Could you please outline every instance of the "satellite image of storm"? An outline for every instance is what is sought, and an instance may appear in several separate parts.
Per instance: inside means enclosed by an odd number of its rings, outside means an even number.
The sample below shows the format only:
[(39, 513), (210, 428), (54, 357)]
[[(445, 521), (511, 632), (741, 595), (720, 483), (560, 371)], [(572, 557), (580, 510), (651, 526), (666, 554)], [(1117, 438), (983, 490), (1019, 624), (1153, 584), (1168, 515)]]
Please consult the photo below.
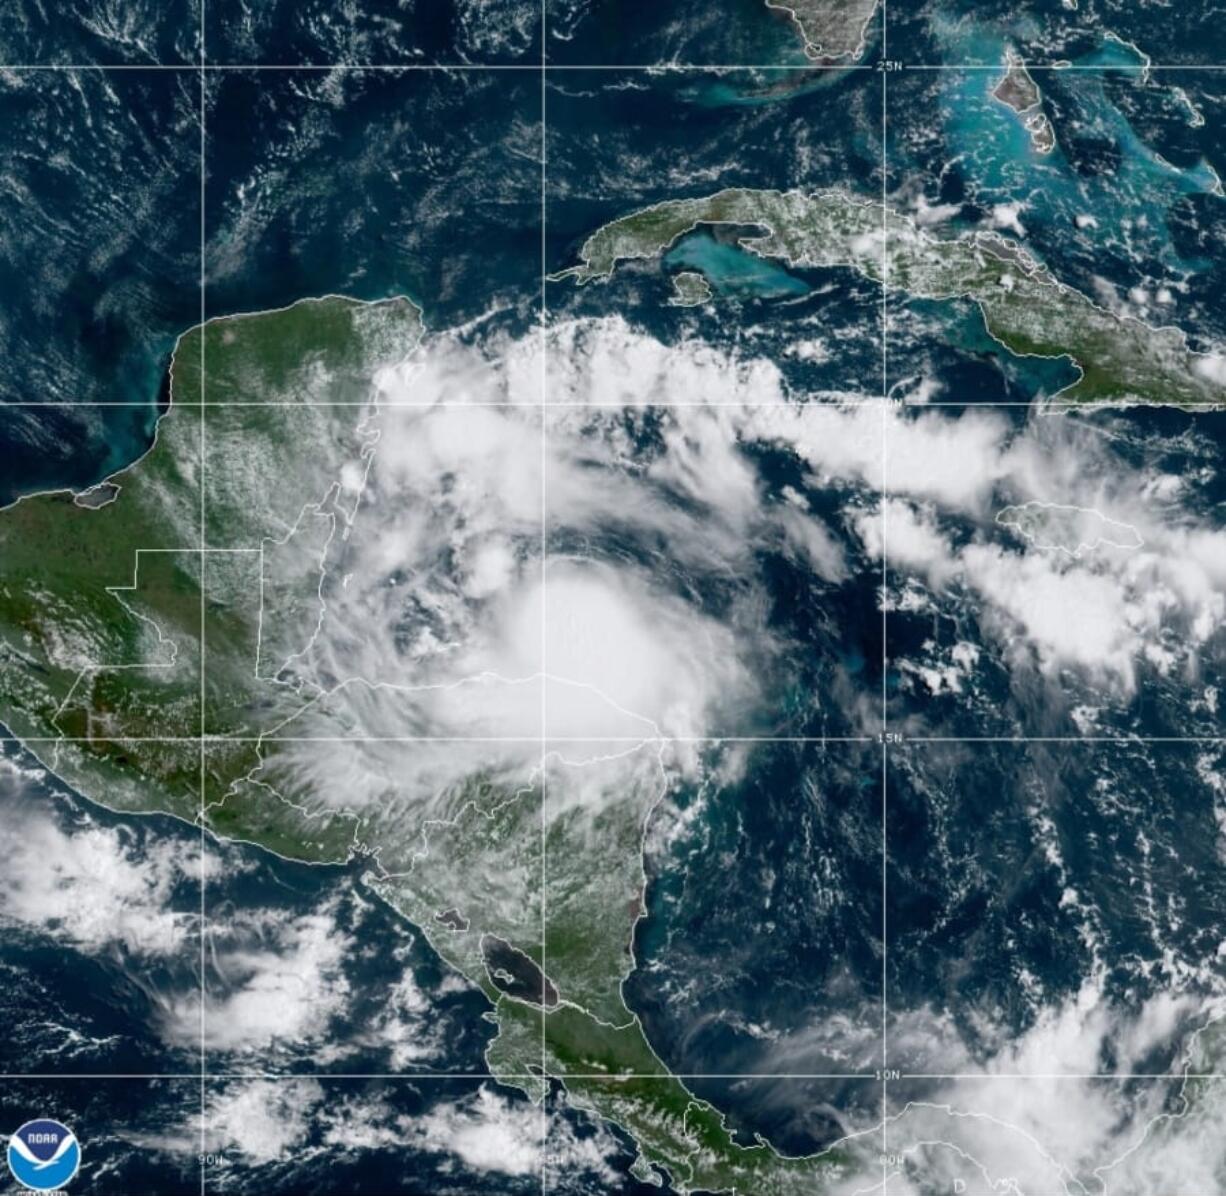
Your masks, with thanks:
[(185, 1196), (1226, 1196), (1226, 9), (1221, 0), (1, 0), (0, 22), (0, 1193)]

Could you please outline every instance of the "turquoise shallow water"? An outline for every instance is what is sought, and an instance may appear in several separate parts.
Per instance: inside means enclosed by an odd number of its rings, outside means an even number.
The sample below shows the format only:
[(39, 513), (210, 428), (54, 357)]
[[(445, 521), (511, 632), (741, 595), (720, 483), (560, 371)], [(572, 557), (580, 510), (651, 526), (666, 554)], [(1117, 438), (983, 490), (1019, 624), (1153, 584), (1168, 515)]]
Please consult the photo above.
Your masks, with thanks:
[[(1205, 263), (1183, 258), (1172, 243), (1167, 212), (1187, 196), (1220, 195), (1221, 182), (1205, 158), (1178, 166), (1140, 136), (1127, 109), (1154, 102), (1153, 87), (1142, 72), (1144, 60), (1134, 49), (1115, 40), (1109, 38), (1074, 64), (1077, 68), (1098, 67), (1107, 71), (1076, 70), (1035, 72), (1035, 79), (1044, 94), (1044, 109), (1055, 126), (1057, 145), (1048, 155), (1037, 152), (1021, 119), (991, 94), (998, 77), (981, 71), (942, 73), (939, 103), (947, 160), (957, 161), (973, 186), (973, 196), (981, 207), (1022, 204), (1021, 221), (1024, 228), (1046, 227), (1097, 252), (1114, 252), (1172, 271), (1196, 270)], [(986, 35), (968, 38), (966, 53), (985, 53)], [(1007, 44), (999, 39), (994, 57), (1004, 59)]]
[[(848, 578), (827, 584), (791, 552), (755, 545), (770, 624), (794, 651), (779, 704), (790, 725), (834, 744), (756, 748), (737, 783), (678, 797), (699, 813), (649, 860), (651, 883), (627, 995), (669, 1066), (717, 1075), (742, 1071), (838, 1072), (876, 1063), (884, 984), (898, 1018), (946, 1002), (969, 1049), (1016, 1032), (1075, 997), (1090, 966), (1063, 891), (1070, 880), (1093, 908), (1121, 1004), (1157, 990), (1157, 960), (1198, 961), (1217, 949), (1223, 901), (1212, 796), (1197, 779), (1198, 748), (1071, 744), (1024, 750), (1013, 737), (1070, 728), (1055, 685), (1015, 679), (978, 626), (983, 609), (957, 589), (933, 609), (879, 611), (880, 562), (869, 561), (844, 515), (857, 496), (813, 479), (803, 461), (757, 445), (747, 467), (763, 495), (801, 494), (838, 544)], [(427, 302), (432, 327), (468, 319), (496, 299), (509, 305), (504, 325), (519, 335), (537, 312), (540, 245), (536, 84), (355, 74), (345, 86), (234, 75), (210, 97), (210, 311), (268, 305), (335, 289), (371, 298), (403, 289)], [(1145, 269), (1200, 270), (1201, 311), (1180, 293), (1174, 319), (1200, 329), (1221, 304), (1214, 272), (1214, 176), (1198, 155), (1226, 164), (1210, 104), (1207, 128), (1189, 135), (1177, 105), (1145, 109), (1171, 86), (1132, 87), (1137, 60), (1125, 44), (1106, 40), (1077, 61), (1110, 68), (1105, 77), (1053, 73), (1040, 77), (1061, 148), (1039, 156), (1016, 116), (990, 97), (991, 72), (890, 76), (891, 198), (906, 209), (918, 181), (929, 202), (967, 206), (946, 228), (989, 217), (991, 205), (1021, 203), (1028, 244), (1061, 276), (1088, 288), (1091, 271), (1124, 292)], [(630, 207), (725, 185), (879, 188), (880, 79), (832, 72), (788, 91), (725, 73), (692, 83), (662, 75), (639, 85), (590, 73), (550, 85), (549, 265), (565, 267), (590, 229)], [(110, 275), (61, 277), (64, 250), (47, 253), (42, 305), (10, 314), (9, 335), (67, 396), (88, 398), (77, 377), (150, 397), (134, 414), (99, 410), (87, 431), (43, 422), (10, 455), (41, 482), (114, 467), (147, 442), (161, 367), (175, 332), (195, 320), (198, 212), (186, 206), (160, 242), (132, 250), (146, 261), (139, 288), (112, 294)], [(606, 285), (550, 292), (592, 315), (615, 313), (658, 336), (714, 341), (849, 391), (878, 394), (880, 294), (861, 280), (788, 271), (699, 229), (665, 255), (668, 270), (699, 270), (725, 302), (670, 309), (659, 275), (629, 269)], [(441, 964), (346, 871), (300, 867), (234, 846), (207, 891), (212, 943), (231, 947), (250, 924), (295, 927), (318, 915), (362, 943), (340, 970), (350, 995), (328, 1026), (329, 1040), (356, 1050), (333, 1066), (358, 1073), (391, 1067), (384, 1047), (363, 1037), (400, 979), (413, 978), (423, 1024), (447, 1030), (446, 1070), (479, 1073), (491, 1029), (474, 992), (445, 990)], [(11, 1071), (63, 1066), (63, 1025), (90, 1035), (72, 1047), (74, 1069), (193, 1072), (194, 1058), (174, 1052), (157, 1033), (159, 1002), (193, 988), (194, 945), (153, 972), (83, 954), (51, 933), (24, 931), (4, 942)], [(10, 1127), (39, 1112), (64, 1115), (84, 1137), (88, 1165), (121, 1177), (123, 1191), (198, 1192), (194, 1155), (176, 1163), (114, 1134), (120, 1121), (152, 1140), (190, 1119), (201, 1089), (190, 1077), (180, 1091), (132, 1084), (9, 1087), (0, 1111)], [(970, 305), (903, 303), (890, 310), (889, 381), (936, 383), (935, 401), (1021, 402), (1071, 381), (1069, 363), (1008, 358)], [(220, 1191), (464, 1194), (533, 1192), (538, 1176), (482, 1176), (440, 1150), (324, 1143), (321, 1119), (298, 1157), (257, 1167), (236, 1154)], [(865, 1085), (706, 1084), (700, 1091), (785, 1150), (810, 1150), (830, 1132), (818, 1109), (860, 1115)], [(1139, 410), (1106, 426), (1116, 452), (1154, 459), (1169, 476), (1193, 480), (1217, 470), (1226, 436), (1220, 421)], [(477, 1104), (481, 1082), (414, 1077), (369, 1087), (329, 1077), (322, 1109), (365, 1098), (369, 1125)], [(1148, 671), (1132, 704), (1102, 715), (1113, 734), (1197, 734), (1186, 679)], [(982, 651), (981, 690), (923, 696), (894, 665), (958, 638)], [(128, 857), (147, 869), (159, 846), (197, 843), (194, 829), (114, 818), (72, 798), (65, 818), (77, 831), (127, 825)], [(851, 714), (876, 707), (884, 690), (892, 726), (930, 721), (958, 747), (841, 745)], [(625, 1175), (634, 1152), (624, 1149), (599, 1174), (552, 1176), (551, 1191), (599, 1196), (650, 1191)], [(1148, 885), (1181, 896), (1189, 866), (1200, 878), (1169, 928), (1142, 922), (1126, 896)], [(116, 187), (97, 162), (92, 245), (130, 215), (103, 202)], [(1045, 862), (1034, 828), (1035, 797), (1067, 846), (1063, 875)], [(659, 557), (620, 532), (582, 546), (612, 562)], [(948, 515), (940, 530), (958, 545), (988, 534), (972, 520)], [(950, 58), (1000, 58), (1005, 39), (992, 31)], [(312, 1043), (292, 1041), (277, 1065), (317, 1071)], [(1224, 509), (1222, 479), (1200, 508), (1182, 498), (1171, 519)], [(164, 897), (165, 910), (194, 916), (197, 894), (189, 883)], [(882, 760), (890, 808), (887, 891), (882, 891)], [(73, 195), (45, 184), (37, 197), (57, 222)], [(195, 143), (189, 123), (162, 138), (186, 146), (189, 204)], [(14, 395), (42, 377), (12, 358), (7, 379)], [(10, 826), (19, 800), (52, 806), (56, 795), (2, 792)], [(716, 21), (749, 22), (761, 0), (745, 0)], [(599, 46), (604, 25), (580, 25), (575, 46)], [(1221, 657), (1205, 659), (1197, 684), (1218, 685)], [(788, 354), (803, 342), (829, 347), (828, 360)], [(634, 449), (645, 474), (659, 445), (645, 441)], [(278, 185), (259, 189), (270, 161), (283, 165)], [(1021, 974), (1038, 977), (1043, 997), (1019, 991)], [(763, 44), (787, 40), (786, 24), (770, 24)], [(891, 53), (911, 63), (914, 48), (891, 37)], [(121, 282), (132, 270), (122, 255), (107, 266)], [(718, 618), (721, 584), (702, 597)]]
[(717, 240), (707, 232), (699, 231), (685, 236), (665, 257), (665, 263), (670, 267), (701, 271), (715, 291), (721, 294), (771, 298), (806, 295), (810, 290), (809, 285), (772, 262), (725, 242)]

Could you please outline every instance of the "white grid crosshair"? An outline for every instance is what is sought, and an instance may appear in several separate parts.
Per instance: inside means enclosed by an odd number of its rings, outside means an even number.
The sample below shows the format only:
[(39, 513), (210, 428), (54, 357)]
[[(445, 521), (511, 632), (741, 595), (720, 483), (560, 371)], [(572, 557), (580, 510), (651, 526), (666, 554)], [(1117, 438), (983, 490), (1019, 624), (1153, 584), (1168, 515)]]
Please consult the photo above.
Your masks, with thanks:
[[(548, 262), (548, 104), (550, 75), (570, 72), (649, 73), (771, 72), (781, 74), (826, 70), (880, 77), (881, 128), (882, 278), (880, 304), (881, 396), (861, 399), (862, 405), (879, 406), (882, 414), (879, 509), (882, 531), (880, 578), (881, 663), (880, 732), (877, 736), (732, 736), (666, 740), (691, 743), (806, 743), (879, 745), (881, 846), (881, 981), (880, 1068), (844, 1072), (672, 1072), (679, 1080), (834, 1081), (880, 1086), (883, 1188), (889, 1179), (889, 1087), (892, 1082), (970, 1079), (991, 1084), (1058, 1080), (1095, 1083), (1172, 1082), (1171, 1073), (1047, 1072), (909, 1072), (891, 1069), (889, 1047), (889, 753), (924, 744), (1222, 744), (1226, 736), (907, 736), (905, 743), (889, 734), (889, 666), (888, 463), (890, 395), (889, 362), (889, 179), (888, 130), (890, 74), (888, 51), (888, 0), (880, 4), (880, 61), (841, 66), (724, 63), (559, 64), (548, 59), (548, 0), (540, 0), (540, 61), (509, 64), (209, 63), (206, 42), (206, 0), (200, 0), (198, 62), (175, 64), (17, 64), (0, 67), (11, 72), (179, 72), (199, 75), (199, 314), (202, 327), (207, 320), (206, 201), (208, 79), (231, 72), (318, 73), (335, 72), (502, 72), (540, 75), (540, 351), (541, 585), (548, 583), (548, 410), (591, 403), (552, 400), (549, 394), (547, 273), (558, 264)], [(258, 1079), (336, 1083), (382, 1080), (413, 1082), (491, 1079), (489, 1072), (346, 1072), (292, 1073), (255, 1069), (210, 1071), (208, 1066), (207, 983), (206, 779), (208, 747), (225, 742), (302, 742), (307, 737), (211, 735), (207, 728), (205, 570), (209, 550), (206, 519), (207, 409), (220, 404), (207, 401), (206, 340), (202, 335), (199, 401), (176, 397), (182, 407), (200, 407), (200, 723), (197, 737), (149, 737), (143, 742), (198, 743), (200, 796), (200, 1059), (198, 1071), (147, 1073), (6, 1073), (3, 1081), (198, 1080), (200, 1104), (200, 1190), (208, 1191), (209, 1099), (211, 1084)], [(541, 854), (541, 971), (547, 975), (547, 764), (550, 744), (570, 742), (567, 736), (547, 736), (547, 687), (542, 684), (540, 752)], [(1161, 72), (1224, 72), (1226, 64), (1188, 63), (1093, 66), (1026, 61), (1028, 71), (1131, 72), (1143, 77)], [(309, 737), (320, 742), (526, 742), (502, 737)], [(1002, 72), (1000, 63), (906, 63), (898, 70)], [(550, 1110), (548, 1101), (542, 1102), (541, 1191), (549, 1192)], [(541, 1009), (541, 1068), (548, 1073), (547, 1014)], [(650, 743), (640, 737), (584, 737), (575, 742)], [(84, 406), (147, 408), (147, 402), (104, 401)], [(32, 748), (72, 739), (27, 737)], [(681, 400), (658, 405), (710, 407), (710, 402)], [(937, 400), (924, 405), (964, 409), (966, 404)], [(1219, 1074), (1183, 1071), (1188, 1078), (1221, 1078)], [(546, 602), (542, 601), (541, 650), (544, 654)], [(58, 406), (59, 402), (18, 402), (9, 406)], [(1029, 403), (999, 402), (982, 407), (1029, 407)], [(392, 401), (383, 406), (425, 406)], [(605, 1079), (603, 1073), (575, 1078)]]

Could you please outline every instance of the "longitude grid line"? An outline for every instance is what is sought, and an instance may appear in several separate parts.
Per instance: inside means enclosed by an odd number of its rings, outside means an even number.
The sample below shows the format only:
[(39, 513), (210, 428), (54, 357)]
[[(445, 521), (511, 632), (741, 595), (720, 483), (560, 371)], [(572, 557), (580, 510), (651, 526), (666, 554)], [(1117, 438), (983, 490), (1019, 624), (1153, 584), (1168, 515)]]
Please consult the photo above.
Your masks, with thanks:
[(540, 971), (541, 1125), (540, 1174), (541, 1196), (547, 1196), (548, 1185), (547, 1170), (549, 1130), (549, 1094), (545, 989), (547, 982), (547, 784), (546, 761), (547, 703), (546, 630), (547, 608), (547, 539), (548, 535), (547, 492), (548, 430), (545, 407), (548, 397), (547, 230), (548, 187), (547, 176), (547, 0), (540, 0), (540, 68), (539, 91), (540, 113), (540, 244), (539, 285), (541, 374), (540, 381), (540, 515), (541, 599), (539, 668), (541, 673), (540, 719), (540, 880)]
[(887, 476), (889, 381), (888, 354), (888, 278), (889, 274), (888, 159), (888, 0), (882, 0), (881, 11), (882, 52), (881, 88), (882, 144), (881, 152), (882, 252), (881, 332), (881, 479), (880, 507), (882, 555), (881, 572), (881, 634), (882, 642), (880, 779), (881, 853), (881, 1057), (882, 1193), (889, 1185), (888, 1052), (888, 829), (887, 806), (888, 722), (888, 480)]
[(199, 1170), (200, 1196), (207, 1195), (207, 1079), (206, 992), (207, 887), (206, 788), (206, 605), (207, 529), (206, 506), (206, 349), (207, 287), (206, 242), (207, 231), (206, 212), (207, 97), (206, 90), (206, 0), (200, 0), (199, 32), (199, 245), (200, 355), (200, 464), (198, 474), (200, 493), (200, 553), (198, 575), (200, 589), (199, 724), (199, 880), (200, 890), (199, 929), (200, 1073), (200, 1131)]
[[(207, 842), (204, 823), (206, 748), (205, 583), (203, 569), (206, 552), (205, 461), (206, 459), (205, 407), (220, 405), (206, 402), (206, 339), (203, 331), (206, 317), (206, 260), (205, 170), (206, 170), (206, 78), (209, 71), (540, 71), (542, 112), (541, 112), (541, 229), (542, 428), (541, 428), (542, 479), (542, 587), (545, 581), (545, 548), (548, 524), (544, 502), (547, 439), (543, 408), (568, 405), (547, 402), (547, 360), (546, 361), (546, 117), (545, 118), (547, 79), (544, 23), (541, 37), (541, 62), (539, 66), (492, 64), (397, 64), (395, 65), (337, 63), (337, 64), (206, 64), (205, 57), (205, 0), (200, 0), (200, 61), (196, 64), (0, 64), (0, 69), (21, 71), (165, 71), (195, 72), (200, 78), (200, 276), (201, 365), (200, 364), (200, 732), (196, 738), (200, 747), (200, 824), (201, 876), (200, 876), (200, 1072), (173, 1077), (173, 1073), (128, 1073), (105, 1078), (200, 1078), (201, 1121), (200, 1121), (201, 1160), (200, 1183), (202, 1196), (206, 1190), (205, 1145), (207, 1140), (206, 1113), (207, 1052), (204, 972), (206, 958), (204, 919), (206, 914), (204, 854)], [(883, 816), (882, 1065), (888, 1063), (887, 937), (888, 909), (884, 899), (888, 891), (886, 817), (887, 810), (886, 762), (888, 751), (887, 728), (888, 644), (885, 634), (888, 625), (888, 604), (885, 588), (888, 576), (886, 524), (888, 500), (886, 465), (888, 414), (888, 213), (885, 205), (888, 192), (888, 69), (882, 70), (883, 276), (882, 276), (882, 816)], [(822, 70), (869, 71), (871, 66), (817, 67), (812, 65), (784, 66), (779, 64), (608, 64), (578, 65), (551, 64), (553, 70), (644, 71), (659, 74), (692, 71), (805, 71)], [(1142, 74), (1150, 71), (1226, 71), (1226, 64), (1156, 64), (1151, 62), (1133, 67), (1024, 63), (1028, 70), (1079, 71), (1090, 73), (1133, 72)], [(545, 974), (545, 686), (541, 695), (542, 974)], [(1054, 1073), (1052, 1076), (998, 1075), (990, 1078), (1067, 1078), (1068, 1079), (1131, 1081), (1136, 1079), (1169, 1079), (1167, 1074)], [(908, 64), (903, 69), (924, 71), (1000, 71), (999, 64)], [(1059, 742), (1154, 742), (1153, 737), (1059, 737)], [(546, 1192), (545, 1149), (549, 1112), (542, 1101), (542, 1193)], [(888, 1076), (882, 1067), (883, 1144), (888, 1124), (886, 1116)], [(978, 1074), (965, 1077), (958, 1073), (915, 1073), (916, 1078), (985, 1078)], [(1036, 736), (981, 737), (994, 742), (1031, 743)], [(1161, 737), (1161, 742), (1212, 742), (1213, 737)], [(888, 40), (886, 0), (882, 4), (883, 59), (886, 58)], [(930, 406), (1032, 406), (1028, 403), (926, 404)], [(380, 1073), (362, 1078), (426, 1078), (415, 1073)], [(969, 737), (916, 737), (931, 742), (966, 742)], [(542, 1073), (546, 1057), (545, 1012), (542, 1005)], [(1189, 1073), (1189, 1078), (1219, 1078), (1221, 1073)], [(53, 402), (6, 404), (6, 406), (56, 406)], [(144, 406), (136, 403), (83, 404), (87, 406)], [(805, 741), (841, 741), (836, 737), (803, 737)], [(545, 602), (542, 600), (542, 651), (544, 658)], [(249, 1073), (277, 1078), (302, 1078), (278, 1073)], [(471, 1073), (426, 1073), (437, 1078), (449, 1075), (467, 1076)], [(800, 1078), (857, 1078), (861, 1074)], [(150, 741), (177, 741), (176, 737), (150, 737)], [(771, 742), (780, 737), (755, 737)], [(542, 20), (545, 16), (545, 0), (542, 0)], [(750, 1078), (757, 1073), (736, 1073)], [(527, 1072), (523, 1078), (539, 1078)], [(81, 1078), (104, 1078), (101, 1074)], [(883, 1160), (883, 1170), (888, 1168), (888, 1160)]]

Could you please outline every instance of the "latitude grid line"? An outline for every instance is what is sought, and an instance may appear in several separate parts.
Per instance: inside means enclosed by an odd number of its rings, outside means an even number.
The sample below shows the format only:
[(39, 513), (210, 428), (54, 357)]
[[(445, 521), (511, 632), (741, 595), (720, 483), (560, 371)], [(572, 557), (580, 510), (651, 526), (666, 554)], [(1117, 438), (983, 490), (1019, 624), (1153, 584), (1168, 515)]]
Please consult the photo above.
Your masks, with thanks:
[[(1172, 1072), (1105, 1073), (1101, 1072), (945, 1072), (897, 1070), (891, 1073), (895, 1082), (930, 1079), (994, 1082), (1003, 1081), (1063, 1081), (1117, 1083), (1174, 1083), (1189, 1080), (1226, 1080), (1226, 1073), (1188, 1070)], [(382, 1080), (412, 1083), (447, 1080), (498, 1080), (506, 1078), (535, 1082), (542, 1078), (537, 1072), (492, 1071), (350, 1072), (275, 1071), (251, 1070), (247, 1071), (211, 1071), (208, 1077), (213, 1080), (240, 1081), (359, 1081)], [(876, 1085), (881, 1083), (879, 1070), (856, 1072), (648, 1072), (561, 1072), (561, 1078), (612, 1081), (682, 1079), (696, 1080), (807, 1081), (854, 1081)], [(182, 1081), (199, 1079), (199, 1070), (187, 1072), (53, 1072), (0, 1073), (0, 1081), (18, 1082), (59, 1081), (83, 1082), (110, 1081)]]
[[(206, 240), (205, 193), (206, 106), (205, 80), (210, 72), (272, 71), (326, 73), (334, 70), (408, 72), (409, 71), (539, 71), (541, 77), (542, 231), (541, 230), (542, 276), (546, 260), (546, 164), (544, 159), (546, 141), (545, 96), (549, 71), (640, 71), (664, 75), (686, 71), (780, 71), (781, 72), (811, 72), (816, 70), (873, 71), (873, 65), (822, 67), (815, 64), (781, 66), (778, 64), (593, 64), (594, 65), (548, 64), (545, 55), (545, 28), (542, 26), (542, 60), (540, 65), (481, 64), (209, 64), (204, 56), (204, 0), (201, 1), (201, 51), (199, 64), (49, 64), (4, 66), (0, 69), (21, 71), (177, 71), (198, 73), (200, 82), (200, 287), (201, 328), (206, 324)], [(672, 1073), (680, 1078), (703, 1078), (880, 1080), (883, 1089), (883, 1145), (887, 1141), (888, 1107), (885, 1093), (890, 1079), (934, 1079), (1011, 1080), (1011, 1079), (1069, 1079), (1070, 1080), (1128, 1082), (1133, 1081), (1173, 1081), (1182, 1078), (1223, 1079), (1223, 1073), (1182, 1071), (1178, 1076), (1169, 1073), (1135, 1073), (1121, 1076), (1107, 1073), (982, 1073), (899, 1072), (891, 1077), (888, 1066), (888, 939), (885, 933), (888, 904), (883, 900), (882, 1072), (875, 1076), (873, 1073)], [(201, 687), (200, 735), (191, 739), (200, 743), (201, 805), (201, 1060), (199, 1069), (201, 1087), (201, 1196), (206, 1193), (206, 1163), (204, 1158), (206, 1141), (205, 1079), (207, 1072), (205, 946), (206, 912), (204, 854), (207, 833), (205, 830), (205, 743), (235, 738), (206, 735), (205, 559), (207, 534), (205, 517), (206, 407), (235, 405), (205, 402), (205, 337), (201, 336)], [(882, 281), (883, 459), (881, 484), (882, 538), (882, 750), (883, 898), (888, 881), (887, 764), (890, 740), (887, 738), (888, 599), (886, 587), (889, 582), (886, 545), (888, 478), (885, 415), (888, 412), (888, 220), (883, 220), (883, 281)], [(1220, 743), (1220, 737), (1095, 736), (1095, 737), (992, 736), (992, 737), (949, 736), (908, 736), (904, 743), (997, 742), (1019, 744), (1029, 742), (1103, 743), (1116, 741), (1141, 745), (1150, 742), (1189, 743)], [(216, 1072), (216, 1079), (380, 1079), (418, 1081), (445, 1078), (490, 1078), (489, 1073), (261, 1073), (261, 1072)], [(1066, 66), (1025, 62), (1028, 71), (1083, 71), (1088, 73), (1135, 73), (1141, 75), (1153, 71), (1226, 71), (1226, 64), (1146, 64), (1136, 66)], [(803, 736), (704, 737), (714, 742), (872, 742), (872, 737)], [(882, 168), (883, 203), (888, 188), (888, 140), (885, 127), (888, 119), (888, 70), (882, 72)], [(898, 69), (919, 71), (1000, 71), (999, 64), (902, 64)], [(547, 433), (545, 428), (544, 407), (590, 406), (590, 404), (551, 403), (546, 399), (547, 361), (542, 347), (542, 497), (544, 496), (545, 479), (543, 470)], [(108, 1077), (104, 1073), (56, 1077), (98, 1080), (103, 1078), (182, 1079), (195, 1077), (197, 1073), (130, 1073)], [(542, 972), (545, 958), (544, 813), (546, 811), (544, 757), (542, 757)], [(542, 1100), (542, 1194), (546, 1192), (548, 1108)], [(926, 407), (1032, 407), (1030, 403), (954, 403), (913, 404)], [(541, 326), (545, 333), (547, 313), (545, 307), (545, 277), (541, 287)], [(886, 0), (882, 4), (883, 59), (886, 56)], [(547, 511), (542, 501), (542, 550), (545, 546)], [(546, 740), (544, 723), (545, 687), (542, 686), (542, 749)], [(627, 742), (628, 740), (584, 737), (584, 742)], [(544, 1009), (542, 1009), (542, 1072), (545, 1056)], [(147, 404), (74, 404), (76, 406), (143, 406)], [(510, 1073), (512, 1078), (538, 1079), (533, 1073)], [(7, 406), (56, 406), (49, 403), (14, 403)], [(480, 738), (456, 737), (455, 742), (486, 742)], [(417, 404), (384, 404), (386, 406), (430, 408)], [(0, 1075), (0, 1079), (52, 1077)], [(374, 737), (346, 737), (358, 743)], [(542, 583), (544, 583), (545, 557), (542, 551)], [(1068, 404), (1069, 409), (1084, 410), (1079, 404)], [(278, 736), (250, 737), (277, 741)], [(660, 737), (675, 742), (683, 741), (679, 737)], [(634, 740), (634, 742), (659, 742), (660, 739)], [(542, 603), (542, 631), (544, 630), (544, 602)], [(190, 408), (198, 404), (184, 402), (181, 405)], [(864, 406), (878, 399), (863, 399)], [(883, 1171), (888, 1169), (888, 1160), (883, 1159)], [(655, 404), (665, 408), (681, 404)], [(542, 0), (542, 18), (547, 4)], [(583, 1073), (565, 1073), (579, 1078)], [(148, 741), (158, 741), (161, 737), (149, 737)], [(542, 658), (544, 653), (544, 635), (542, 635)], [(29, 742), (48, 742), (30, 738)]]
[[(323, 74), (333, 72), (410, 73), (441, 72), (445, 73), (516, 72), (533, 74), (559, 72), (648, 73), (658, 75), (711, 72), (720, 73), (750, 72), (811, 73), (876, 73), (881, 70), (876, 64), (768, 63), (689, 63), (664, 61), (656, 63), (592, 63), (576, 64), (549, 62), (544, 64), (472, 63), (452, 62), (418, 63), (333, 62), (329, 63), (183, 63), (0, 63), (0, 70), (27, 73), (79, 72), (120, 73), (161, 72), (193, 74), (264, 72)], [(1023, 59), (1018, 63), (1028, 71), (1095, 74), (1106, 73), (1145, 75), (1150, 72), (1226, 72), (1226, 63), (1200, 63), (1083, 64)], [(891, 72), (967, 72), (1000, 73), (1004, 68), (999, 64), (969, 62), (953, 63), (905, 62), (891, 68)]]
[[(1081, 745), (1112, 744), (1138, 747), (1151, 744), (1174, 745), (1221, 745), (1226, 743), (1226, 735), (1180, 736), (1132, 736), (1126, 735), (1082, 736), (925, 736), (891, 732), (893, 747), (930, 744), (1003, 744), (1015, 746), (1032, 743)], [(813, 735), (701, 736), (545, 736), (548, 744), (620, 744), (627, 745), (690, 744), (856, 744), (865, 745), (881, 743), (881, 734), (873, 735)], [(287, 736), (257, 735), (204, 735), (207, 744), (248, 743), (539, 743), (541, 736)], [(178, 744), (199, 742), (202, 736), (115, 736), (5, 736), (0, 743), (49, 745), (62, 744)]]

